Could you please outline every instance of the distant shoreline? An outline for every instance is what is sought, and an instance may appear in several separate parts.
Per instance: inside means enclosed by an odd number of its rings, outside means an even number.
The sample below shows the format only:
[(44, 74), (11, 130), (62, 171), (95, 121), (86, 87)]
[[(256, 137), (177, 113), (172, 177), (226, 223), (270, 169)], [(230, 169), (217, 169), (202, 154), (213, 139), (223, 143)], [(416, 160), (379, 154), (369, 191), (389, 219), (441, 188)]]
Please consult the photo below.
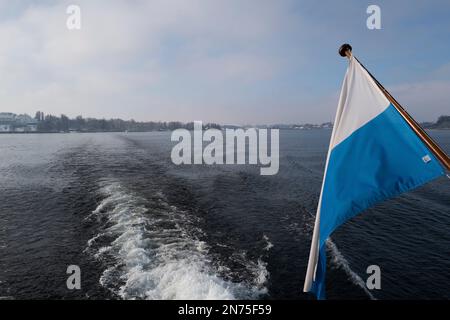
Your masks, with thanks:
[[(64, 115), (59, 117), (37, 111), (34, 118), (26, 114), (17, 115), (11, 112), (0, 112), (0, 133), (6, 134), (15, 133), (25, 134), (34, 133), (64, 133), (75, 132), (79, 133), (118, 132), (157, 132), (172, 131), (176, 129), (180, 129), (193, 130), (195, 122), (165, 121), (153, 121), (141, 122), (132, 120), (84, 118), (80, 115), (75, 118), (70, 118)], [(204, 129), (246, 129), (251, 128), (289, 130), (329, 130), (333, 128), (333, 123), (329, 122), (325, 122), (320, 124), (306, 123), (293, 123), (251, 124), (247, 123), (234, 125), (235, 124), (220, 124), (219, 123), (202, 123)], [(436, 122), (421, 122), (420, 125), (425, 129), (450, 130), (450, 116), (440, 116)]]
[[(102, 133), (138, 133), (161, 132), (170, 132), (173, 130), (156, 130), (152, 131), (127, 131), (129, 132), (123, 131), (85, 131), (63, 132), (0, 132), (0, 135), (20, 135), (41, 134), (75, 134), (73, 133), (79, 134)], [(272, 128), (282, 131), (331, 131), (333, 128), (321, 128), (305, 129), (283, 128)], [(426, 131), (450, 131), (450, 128), (425, 128)], [(244, 130), (250, 127), (243, 127)], [(221, 130), (227, 130), (225, 128)], [(268, 129), (273, 129), (269, 127)], [(193, 130), (188, 130), (191, 131)]]

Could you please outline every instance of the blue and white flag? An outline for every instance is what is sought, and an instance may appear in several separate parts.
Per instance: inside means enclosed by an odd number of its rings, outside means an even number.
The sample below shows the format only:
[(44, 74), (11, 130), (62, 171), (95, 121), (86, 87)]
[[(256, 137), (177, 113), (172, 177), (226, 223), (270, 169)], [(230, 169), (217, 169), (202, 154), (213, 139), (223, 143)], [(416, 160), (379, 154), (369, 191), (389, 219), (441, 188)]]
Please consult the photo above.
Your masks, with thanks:
[(444, 168), (386, 97), (369, 74), (355, 58), (351, 56), (342, 89), (329, 148), (320, 198), (318, 205), (307, 274), (305, 281), (304, 292), (314, 292), (319, 299), (325, 299), (326, 249), (326, 240), (336, 228), (352, 217), (379, 202), (415, 188), (444, 174)]

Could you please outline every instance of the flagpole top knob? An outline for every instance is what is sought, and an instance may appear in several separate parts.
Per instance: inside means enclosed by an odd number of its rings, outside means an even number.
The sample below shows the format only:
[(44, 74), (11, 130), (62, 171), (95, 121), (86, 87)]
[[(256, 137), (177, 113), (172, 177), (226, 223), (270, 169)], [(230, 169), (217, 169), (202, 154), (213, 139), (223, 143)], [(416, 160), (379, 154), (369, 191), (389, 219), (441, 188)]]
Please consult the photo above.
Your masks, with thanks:
[(349, 57), (351, 56), (352, 48), (350, 44), (344, 43), (339, 49), (339, 54), (343, 57)]

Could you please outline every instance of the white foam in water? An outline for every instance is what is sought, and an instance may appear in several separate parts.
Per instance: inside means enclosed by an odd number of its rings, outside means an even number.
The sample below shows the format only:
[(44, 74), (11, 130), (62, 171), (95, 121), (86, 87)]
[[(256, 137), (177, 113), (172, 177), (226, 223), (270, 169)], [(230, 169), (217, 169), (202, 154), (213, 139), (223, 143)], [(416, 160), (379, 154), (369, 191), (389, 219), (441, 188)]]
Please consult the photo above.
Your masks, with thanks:
[(268, 236), (264, 234), (263, 237), (264, 241), (266, 242), (266, 246), (264, 248), (265, 251), (269, 251), (272, 247), (273, 248), (274, 245), (270, 242), (270, 240)]
[(258, 287), (259, 288), (263, 288), (260, 292), (265, 294), (266, 292), (267, 294), (267, 289), (264, 287), (267, 281), (269, 276), (269, 272), (267, 270), (267, 263), (263, 261), (260, 259), (258, 259), (254, 274), (256, 275), (255, 282)]
[(348, 276), (351, 281), (356, 285), (362, 288), (371, 300), (377, 300), (376, 299), (369, 290), (368, 290), (364, 281), (358, 274), (351, 269), (348, 262), (339, 250), (333, 241), (329, 238), (327, 241), (327, 246), (330, 251), (333, 258), (332, 261), (335, 265), (341, 268)]
[[(254, 279), (244, 282), (235, 282), (223, 279), (219, 274), (225, 267), (214, 268), (208, 255), (208, 244), (199, 240), (189, 232), (188, 226), (195, 228), (194, 218), (168, 204), (160, 193), (156, 199), (146, 200), (129, 192), (118, 183), (113, 182), (104, 186), (101, 191), (105, 198), (93, 213), (98, 218), (106, 218), (107, 222), (103, 231), (88, 241), (88, 250), (94, 250), (96, 257), (110, 265), (104, 272), (100, 280), (101, 284), (125, 299), (254, 299), (268, 292), (265, 287), (268, 277), (266, 265), (261, 259), (256, 263), (247, 260), (247, 265), (251, 268)], [(106, 238), (110, 239), (107, 244), (102, 243)]]
[[(328, 249), (332, 257), (332, 263), (337, 267), (342, 269), (347, 275), (350, 281), (357, 286), (363, 289), (369, 298), (373, 300), (377, 300), (369, 290), (368, 290), (363, 279), (355, 272), (350, 267), (349, 263), (343, 255), (339, 250), (334, 242), (329, 238), (326, 243)], [(308, 212), (308, 215), (309, 219), (305, 225), (307, 232), (311, 232), (314, 228), (315, 216), (310, 212)], [(295, 225), (295, 230), (297, 227)]]

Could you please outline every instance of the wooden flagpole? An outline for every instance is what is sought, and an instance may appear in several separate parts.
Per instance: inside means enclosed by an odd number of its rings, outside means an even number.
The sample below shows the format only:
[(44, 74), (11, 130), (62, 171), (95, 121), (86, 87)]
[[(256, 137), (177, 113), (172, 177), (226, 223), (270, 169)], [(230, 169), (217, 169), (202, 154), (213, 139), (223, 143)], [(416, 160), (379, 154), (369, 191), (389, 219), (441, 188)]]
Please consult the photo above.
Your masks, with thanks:
[[(393, 105), (416, 134), (425, 144), (429, 149), (439, 160), (442, 163), (446, 170), (450, 171), (450, 158), (440, 147), (425, 131), (408, 113), (400, 104), (363, 65), (355, 58), (360, 64), (368, 73), (386, 97)], [(352, 47), (348, 44), (344, 44), (339, 48), (339, 53), (342, 57), (346, 57), (350, 59), (352, 56)]]

